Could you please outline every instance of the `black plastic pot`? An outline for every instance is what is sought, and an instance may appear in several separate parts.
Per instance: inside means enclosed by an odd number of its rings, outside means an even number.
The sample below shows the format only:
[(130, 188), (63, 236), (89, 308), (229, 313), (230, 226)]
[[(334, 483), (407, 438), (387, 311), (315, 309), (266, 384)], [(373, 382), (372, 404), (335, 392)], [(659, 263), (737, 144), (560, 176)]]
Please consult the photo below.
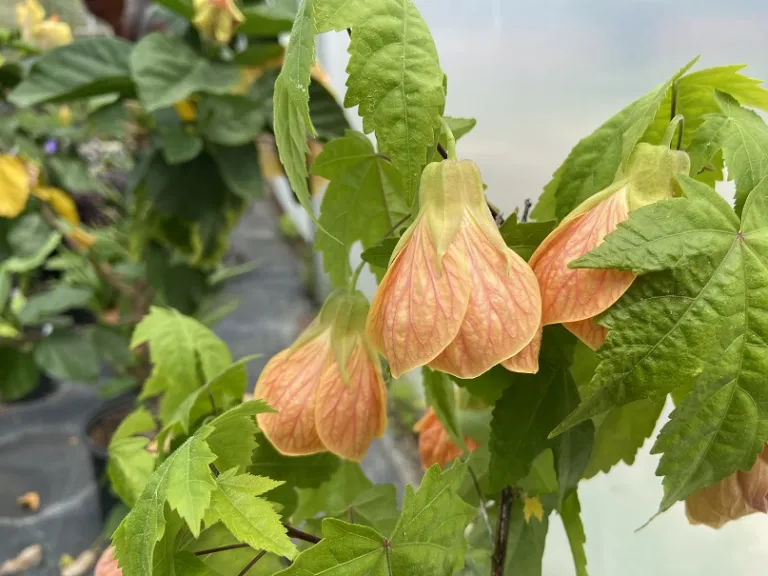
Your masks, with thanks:
[(107, 448), (114, 432), (125, 417), (134, 409), (138, 391), (129, 391), (113, 398), (105, 400), (91, 415), (86, 422), (84, 429), (84, 438), (89, 449), (94, 473), (99, 489), (99, 499), (102, 516), (102, 520), (106, 518), (110, 511), (119, 501), (112, 491), (107, 474), (108, 453)]
[(40, 401), (54, 394), (59, 388), (59, 382), (41, 372), (38, 385), (25, 395), (9, 402), (9, 404), (17, 405), (21, 405)]

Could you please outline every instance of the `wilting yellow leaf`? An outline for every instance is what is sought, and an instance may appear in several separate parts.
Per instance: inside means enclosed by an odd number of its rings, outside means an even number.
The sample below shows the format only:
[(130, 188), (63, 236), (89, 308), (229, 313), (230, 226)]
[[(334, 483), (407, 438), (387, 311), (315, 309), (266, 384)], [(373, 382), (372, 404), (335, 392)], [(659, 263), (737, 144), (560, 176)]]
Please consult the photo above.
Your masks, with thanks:
[(14, 218), (20, 214), (24, 209), (27, 203), (30, 192), (29, 182), (27, 173), (24, 163), (17, 157), (6, 155), (0, 156), (0, 216), (8, 218)]

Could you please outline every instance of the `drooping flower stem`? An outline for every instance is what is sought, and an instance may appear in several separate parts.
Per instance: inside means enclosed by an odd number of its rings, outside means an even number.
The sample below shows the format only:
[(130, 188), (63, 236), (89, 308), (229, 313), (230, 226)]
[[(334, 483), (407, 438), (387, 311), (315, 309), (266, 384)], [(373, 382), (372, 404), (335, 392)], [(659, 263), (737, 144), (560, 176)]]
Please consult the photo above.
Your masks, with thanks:
[(351, 279), (350, 284), (350, 291), (355, 291), (356, 287), (359, 276), (366, 263), (365, 261), (361, 261), (356, 268)]
[(441, 118), (442, 125), (446, 135), (447, 141), (447, 159), (452, 160), (456, 160), (456, 145), (454, 136), (450, 128), (444, 118)]
[(685, 125), (684, 120), (684, 116), (681, 114), (677, 114), (670, 122), (667, 127), (661, 142), (661, 145), (667, 148), (671, 148), (671, 143), (677, 129), (678, 124), (680, 124), (680, 134), (678, 139), (677, 148), (678, 150), (680, 148), (682, 141), (682, 137)]

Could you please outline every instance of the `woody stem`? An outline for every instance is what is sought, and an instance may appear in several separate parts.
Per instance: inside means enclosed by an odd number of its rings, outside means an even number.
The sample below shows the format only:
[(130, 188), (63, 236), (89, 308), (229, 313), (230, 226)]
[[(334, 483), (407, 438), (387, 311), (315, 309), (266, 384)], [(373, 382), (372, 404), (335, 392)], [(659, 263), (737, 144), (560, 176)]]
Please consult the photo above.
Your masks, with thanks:
[(518, 489), (507, 486), (501, 490), (500, 497), (497, 524), (493, 549), (492, 558), (491, 576), (504, 576), (509, 528), (510, 516), (512, 504), (519, 498), (520, 494)]

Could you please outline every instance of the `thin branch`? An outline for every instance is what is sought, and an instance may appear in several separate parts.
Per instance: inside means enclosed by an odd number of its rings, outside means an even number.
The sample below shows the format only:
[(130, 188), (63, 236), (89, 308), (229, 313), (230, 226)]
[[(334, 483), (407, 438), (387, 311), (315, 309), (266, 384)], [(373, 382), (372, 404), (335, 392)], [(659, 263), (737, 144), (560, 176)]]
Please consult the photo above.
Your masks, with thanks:
[(471, 465), (467, 464), (467, 468), (478, 496), (480, 504), (480, 512), (486, 526), (491, 542), (493, 542), (494, 535), (487, 509), (487, 504), (481, 489), (478, 478)]
[(522, 215), (519, 221), (524, 223), (528, 221), (529, 217), (529, 212), (532, 206), (532, 203), (530, 199), (526, 198), (524, 201), (524, 206)]
[(442, 144), (438, 142), (437, 145), (437, 150), (440, 155), (443, 159), (448, 159), (448, 153), (442, 145)]
[(500, 496), (498, 516), (492, 558), (491, 576), (503, 576), (505, 568), (511, 506), (519, 498), (520, 494), (518, 489), (507, 486), (502, 489)]
[(214, 553), (250, 547), (249, 544), (241, 543), (234, 544), (228, 545), (212, 548), (201, 550), (194, 552), (194, 556), (201, 556)]
[(315, 544), (319, 543), (321, 539), (313, 535), (298, 529), (294, 527), (287, 524), (283, 524), (289, 537), (305, 541), (310, 543)]
[(249, 562), (237, 576), (245, 576), (246, 573), (266, 554), (266, 550), (263, 550)]
[(411, 214), (409, 213), (396, 222), (385, 234), (382, 238), (383, 239), (388, 237), (392, 234), (403, 224), (411, 217)]

